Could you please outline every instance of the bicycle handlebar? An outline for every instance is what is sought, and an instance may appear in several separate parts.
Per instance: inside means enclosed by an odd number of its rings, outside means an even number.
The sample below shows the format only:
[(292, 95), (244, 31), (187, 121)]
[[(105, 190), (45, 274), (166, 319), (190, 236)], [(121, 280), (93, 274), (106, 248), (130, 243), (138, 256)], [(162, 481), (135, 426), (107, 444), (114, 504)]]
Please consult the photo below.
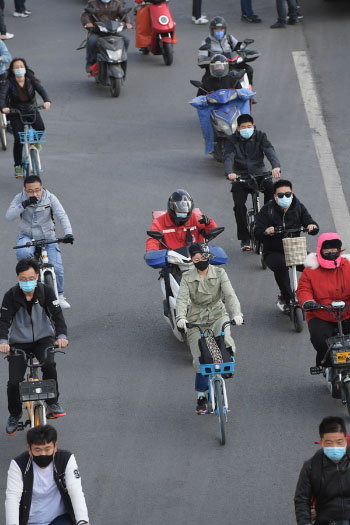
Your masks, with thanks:
[(41, 247), (45, 246), (49, 244), (59, 243), (64, 242), (64, 238), (58, 238), (60, 239), (55, 239), (49, 240), (45, 239), (35, 240), (34, 239), (30, 242), (29, 242), (24, 245), (18, 245), (14, 247), (13, 248), (13, 249), (17, 249), (30, 247), (34, 246), (35, 247)]
[(43, 366), (47, 360), (47, 356), (49, 352), (53, 354), (58, 353), (66, 354), (65, 353), (65, 352), (61, 350), (54, 350), (60, 347), (57, 346), (59, 345), (53, 345), (53, 346), (45, 348), (44, 353), (44, 359), (42, 362), (38, 362), (38, 364), (30, 364), (30, 359), (35, 355), (31, 353), (27, 353), (23, 350), (18, 348), (12, 347), (10, 350), (10, 354), (4, 357), (4, 359), (9, 359), (9, 357), (18, 356), (22, 355), (27, 365), (34, 368), (38, 368)]
[(263, 180), (267, 180), (272, 178), (272, 172), (270, 171), (269, 171), (261, 173), (253, 174), (246, 173), (248, 174), (241, 174), (237, 175), (236, 182), (237, 180), (240, 182), (245, 182), (248, 180), (254, 179), (255, 181), (255, 177), (263, 177)]
[[(37, 108), (39, 110), (44, 109), (44, 105), (40, 105), (35, 107), (33, 112), (29, 113), (26, 114), (15, 108), (10, 109), (10, 114), (15, 114), (19, 115), (20, 120), (23, 125), (31, 125), (35, 122), (36, 118), (36, 112)], [(25, 121), (24, 117), (32, 117), (32, 121)]]
[[(187, 323), (186, 326), (191, 329), (192, 328), (196, 328), (202, 333), (204, 333), (200, 325), (196, 323)], [(224, 323), (223, 323), (221, 331), (223, 332), (228, 325), (236, 325), (236, 323), (233, 319), (229, 321), (227, 321)], [(245, 324), (244, 321), (243, 324)]]
[(331, 313), (336, 313), (340, 312), (343, 313), (348, 309), (350, 308), (350, 302), (348, 305), (340, 306), (328, 306), (323, 304), (315, 303), (315, 304), (312, 308), (308, 308), (304, 311), (308, 311), (311, 312), (315, 310), (326, 310)]

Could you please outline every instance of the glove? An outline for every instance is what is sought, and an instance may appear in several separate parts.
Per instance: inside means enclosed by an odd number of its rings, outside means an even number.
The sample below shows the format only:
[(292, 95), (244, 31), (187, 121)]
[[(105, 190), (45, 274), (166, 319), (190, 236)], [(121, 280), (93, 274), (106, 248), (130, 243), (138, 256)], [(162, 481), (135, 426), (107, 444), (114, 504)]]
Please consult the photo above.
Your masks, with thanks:
[(234, 316), (233, 319), (234, 320), (236, 325), (239, 326), (243, 324), (243, 316), (237, 315), (239, 316)]
[(30, 197), (30, 198), (26, 200), (21, 203), (23, 208), (25, 209), (26, 207), (30, 205), (34, 205), (37, 204), (38, 200), (37, 197), (33, 196)]
[(186, 334), (187, 330), (187, 320), (185, 319), (179, 319), (177, 322), (177, 328), (178, 326), (179, 330), (183, 330)]
[(71, 234), (66, 234), (64, 237), (64, 238), (62, 242), (66, 244), (73, 244), (74, 240), (74, 236)]
[(210, 220), (206, 215), (202, 215), (202, 217), (199, 221), (199, 223), (204, 225), (207, 226), (210, 224)]
[(303, 307), (304, 310), (307, 311), (311, 311), (316, 309), (317, 307), (317, 303), (315, 301), (311, 300), (304, 302)]

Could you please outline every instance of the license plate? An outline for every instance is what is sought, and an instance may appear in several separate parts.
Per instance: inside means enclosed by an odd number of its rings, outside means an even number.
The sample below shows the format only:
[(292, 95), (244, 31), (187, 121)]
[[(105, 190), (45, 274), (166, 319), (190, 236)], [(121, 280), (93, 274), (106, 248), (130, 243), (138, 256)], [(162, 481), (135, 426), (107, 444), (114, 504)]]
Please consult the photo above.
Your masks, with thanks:
[(336, 356), (337, 358), (337, 363), (348, 363), (350, 360), (350, 352), (337, 352)]

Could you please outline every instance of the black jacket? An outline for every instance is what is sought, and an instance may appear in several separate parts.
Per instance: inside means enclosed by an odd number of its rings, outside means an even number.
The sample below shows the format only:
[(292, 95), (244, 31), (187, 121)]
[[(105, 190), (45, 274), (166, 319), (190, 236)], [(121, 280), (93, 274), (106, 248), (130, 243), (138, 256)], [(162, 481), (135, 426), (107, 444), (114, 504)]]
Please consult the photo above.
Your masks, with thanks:
[(34, 302), (30, 316), (27, 308), (25, 296), (18, 285), (14, 286), (5, 294), (0, 311), (0, 341), (4, 342), (8, 341), (12, 344), (19, 343), (32, 343), (45, 337), (49, 337), (67, 336), (67, 329), (61, 308), (52, 289), (42, 283), (38, 283), (33, 296)]
[(25, 81), (25, 85), (28, 91), (29, 98), (29, 102), (20, 101), (17, 82), (11, 79), (6, 81), (3, 86), (0, 93), (0, 110), (6, 107), (8, 107), (21, 110), (22, 112), (31, 111), (36, 107), (36, 100), (35, 96), (37, 91), (45, 103), (50, 101), (49, 95), (43, 86), (37, 80), (33, 80), (26, 76)]
[(240, 80), (229, 74), (225, 76), (220, 78), (213, 77), (211, 76), (203, 77), (202, 81), (204, 90), (208, 92), (213, 92), (217, 90), (224, 89), (240, 89), (241, 87)]
[[(338, 464), (335, 463), (326, 457), (321, 449), (312, 458), (305, 462), (301, 470), (294, 497), (296, 518), (298, 525), (307, 525), (311, 524), (311, 516), (310, 512), (311, 502), (311, 498), (315, 498), (316, 504), (317, 522), (328, 522), (334, 520), (350, 520), (350, 473), (349, 446), (347, 453)], [(319, 459), (321, 463), (320, 476), (316, 476), (315, 467), (313, 462)]]
[[(263, 243), (263, 253), (279, 252), (284, 253), (283, 246), (282, 237), (277, 235), (270, 236), (264, 234), (265, 230), (270, 226), (279, 227), (286, 229), (300, 228), (301, 226), (306, 227), (310, 224), (315, 224), (318, 229), (318, 225), (313, 219), (306, 208), (294, 195), (291, 206), (285, 211), (278, 205), (274, 199), (265, 204), (257, 215), (254, 233), (257, 239)], [(316, 235), (320, 229), (312, 231), (311, 235)], [(297, 233), (292, 236), (300, 236)]]
[(271, 164), (272, 168), (280, 167), (280, 163), (278, 158), (272, 145), (267, 138), (266, 134), (261, 131), (255, 130), (251, 139), (243, 139), (238, 131), (228, 138), (225, 145), (225, 155), (224, 166), (226, 177), (229, 173), (257, 175), (261, 175), (265, 171), (264, 162), (264, 156), (266, 156)]

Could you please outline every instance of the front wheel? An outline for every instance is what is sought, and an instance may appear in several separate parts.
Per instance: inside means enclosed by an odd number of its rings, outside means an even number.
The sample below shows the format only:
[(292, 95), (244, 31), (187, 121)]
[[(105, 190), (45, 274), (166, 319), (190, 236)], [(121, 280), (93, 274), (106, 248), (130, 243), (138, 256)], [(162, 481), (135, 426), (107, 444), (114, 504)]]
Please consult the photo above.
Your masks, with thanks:
[(43, 405), (40, 404), (35, 406), (34, 419), (34, 426), (44, 425), (45, 424), (44, 409)]
[(39, 170), (39, 154), (36, 148), (35, 147), (30, 149), (30, 154), (32, 166), (32, 174), (38, 176), (40, 175)]
[(163, 54), (163, 58), (165, 65), (170, 66), (173, 62), (173, 46), (171, 43), (167, 42), (165, 43), (163, 43), (163, 51), (162, 49)]
[(215, 397), (216, 409), (218, 417), (219, 428), (220, 440), (222, 445), (225, 445), (226, 440), (225, 427), (225, 421), (223, 403), (223, 395), (221, 383), (219, 380), (215, 381)]
[(119, 97), (121, 90), (121, 80), (120, 78), (110, 77), (110, 82), (111, 86), (110, 89), (112, 97)]
[(6, 119), (5, 115), (1, 115), (1, 119), (0, 126), (1, 124), (0, 137), (1, 141), (2, 149), (5, 150), (7, 149), (7, 145), (6, 126)]
[(293, 314), (293, 320), (295, 329), (298, 333), (302, 332), (304, 323), (302, 322), (304, 321), (303, 317), (303, 313), (300, 307), (298, 306), (297, 305), (294, 309)]
[(345, 396), (347, 403), (347, 408), (349, 416), (350, 416), (350, 382), (346, 381), (348, 382), (343, 383), (345, 391)]
[(51, 288), (54, 292), (55, 294), (55, 289), (53, 277), (51, 273), (47, 271), (44, 276), (44, 284)]

